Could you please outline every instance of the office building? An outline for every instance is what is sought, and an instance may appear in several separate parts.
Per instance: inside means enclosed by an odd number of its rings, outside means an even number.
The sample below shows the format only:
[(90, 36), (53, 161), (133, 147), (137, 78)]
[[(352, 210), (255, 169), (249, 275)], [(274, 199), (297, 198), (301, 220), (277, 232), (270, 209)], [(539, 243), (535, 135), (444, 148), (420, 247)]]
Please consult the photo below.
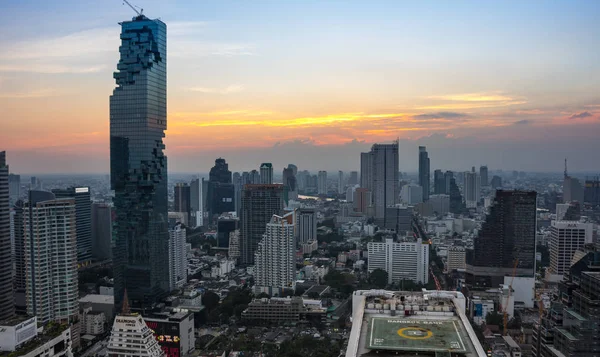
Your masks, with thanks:
[(421, 239), (411, 242), (396, 242), (392, 239), (386, 239), (385, 242), (369, 242), (367, 246), (368, 250), (368, 269), (369, 273), (373, 272), (376, 268), (388, 272), (388, 284), (397, 283), (403, 280), (411, 280), (417, 283), (427, 284), (429, 275), (429, 244), (423, 243)]
[(189, 218), (186, 220), (186, 224), (190, 221), (189, 217), (191, 216), (191, 187), (186, 183), (177, 183), (174, 188), (174, 212), (182, 212)]
[(321, 195), (325, 195), (328, 193), (327, 176), (327, 171), (319, 171), (318, 174), (318, 194)]
[(577, 250), (587, 244), (593, 243), (593, 223), (583, 223), (575, 221), (551, 221), (550, 252), (550, 270), (551, 274), (562, 275), (570, 268), (573, 256)]
[(446, 180), (443, 171), (438, 169), (434, 171), (434, 193), (437, 194), (445, 194), (447, 193), (446, 188)]
[(88, 307), (81, 310), (81, 317), (83, 329), (83, 333), (91, 335), (101, 335), (105, 332), (106, 316), (103, 312), (99, 311), (93, 311), (92, 307)]
[(18, 316), (6, 321), (0, 322), (0, 341), (2, 341), (0, 348), (0, 355), (26, 357), (73, 357), (73, 352), (72, 347), (74, 344), (72, 333), (72, 328), (67, 325), (61, 325), (45, 326), (43, 330), (38, 332), (36, 325), (37, 321), (35, 317), (26, 317)]
[(79, 313), (78, 296), (77, 248), (76, 221), (76, 203), (74, 198), (56, 199), (53, 193), (40, 191), (30, 191), (29, 200), (24, 209), (25, 237), (26, 293), (27, 313), (31, 316), (37, 316), (39, 323), (46, 323), (51, 321), (68, 322), (75, 322)]
[(11, 248), (10, 225), (9, 180), (9, 167), (6, 160), (6, 152), (1, 150), (0, 155), (0, 246), (2, 247), (0, 250), (0, 321), (9, 319), (14, 315), (13, 288), (13, 265)]
[(9, 198), (10, 204), (11, 206), (15, 204), (20, 198), (21, 192), (21, 186), (20, 175), (13, 174), (9, 174), (8, 178), (9, 184)]
[(423, 202), (423, 189), (421, 186), (413, 184), (407, 184), (402, 187), (400, 196), (402, 201), (404, 204), (413, 205)]
[(152, 331), (161, 349), (167, 357), (180, 357), (189, 356), (195, 351), (195, 344), (194, 313), (188, 310), (173, 309), (173, 311), (167, 310), (159, 312), (152, 312), (144, 315), (144, 319), (146, 324)]
[(425, 146), (419, 146), (419, 184), (423, 189), (423, 201), (425, 202), (429, 200), (430, 190), (430, 160), (428, 156), (428, 153)]
[(344, 180), (344, 175), (343, 171), (338, 171), (338, 194), (342, 194), (345, 192), (344, 187), (345, 189)]
[(231, 214), (223, 214), (218, 218), (217, 225), (217, 248), (229, 248), (230, 233), (236, 231), (239, 227), (239, 219), (235, 216)]
[(397, 204), (397, 205), (387, 207), (383, 227), (394, 231), (399, 234), (405, 235), (407, 231), (411, 231), (411, 225), (413, 218), (413, 207), (404, 205)]
[(488, 167), (486, 166), (480, 166), (479, 174), (480, 176), (480, 180), (481, 186), (487, 187), (489, 185), (488, 172)]
[(202, 221), (201, 217), (198, 217), (202, 215), (201, 208), (203, 206), (201, 202), (202, 192), (202, 181), (199, 179), (193, 179), (190, 184), (190, 219), (189, 223), (190, 227), (197, 227), (202, 225), (200, 222)]
[(119, 315), (115, 318), (108, 344), (108, 357), (129, 357), (133, 356), (156, 357), (162, 357), (166, 356), (164, 352), (159, 345), (158, 341), (151, 330), (147, 325), (143, 317), (138, 314), (132, 314), (127, 312)]
[(265, 292), (270, 295), (279, 294), (277, 295), (282, 296), (285, 289), (295, 290), (296, 264), (296, 235), (295, 212), (290, 212), (282, 216), (273, 215), (269, 223), (266, 224), (266, 229), (262, 239), (258, 245), (255, 255), (254, 277), (255, 281), (255, 294)]
[(491, 183), (490, 185), (492, 189), (495, 189), (502, 188), (502, 179), (500, 176), (494, 175), (492, 178)]
[(14, 248), (13, 261), (14, 267), (13, 286), (16, 312), (22, 315), (26, 314), (26, 281), (27, 281), (25, 257), (26, 253), (24, 223), (24, 204), (22, 200), (18, 200), (13, 207), (12, 215), (13, 235), (13, 244)]
[(475, 172), (464, 172), (463, 177), (464, 181), (463, 182), (464, 196), (465, 204), (467, 208), (476, 208), (480, 200), (480, 193), (481, 189), (480, 186), (480, 176)]
[(453, 357), (487, 357), (486, 352), (481, 345), (465, 313), (466, 297), (459, 291), (434, 291), (424, 290), (417, 292), (412, 292), (377, 290), (356, 290), (352, 296), (352, 325), (348, 341), (345, 357), (376, 356), (431, 356), (448, 354)]
[(298, 184), (296, 175), (297, 171), (297, 167), (293, 164), (289, 164), (288, 167), (283, 169), (283, 173), (282, 175), (285, 193), (286, 198), (285, 199), (286, 204), (291, 200), (297, 200), (298, 196)]
[(452, 180), (454, 180), (454, 175), (453, 171), (447, 171), (444, 173), (445, 187), (445, 192), (446, 194), (450, 194)]
[(116, 192), (113, 200), (116, 216), (115, 221), (113, 257), (115, 304), (119, 310), (126, 287), (132, 306), (147, 307), (163, 298), (169, 292), (168, 231), (168, 172), (163, 140), (167, 124), (166, 106), (167, 102), (167, 28), (163, 22), (140, 15), (129, 21), (121, 22), (121, 34), (120, 57), (114, 77), (117, 84), (110, 99), (110, 141), (111, 163), (111, 188)]
[(92, 257), (99, 261), (107, 260), (112, 258), (112, 217), (113, 211), (111, 206), (106, 203), (92, 203)]
[(263, 184), (273, 184), (273, 170), (272, 163), (262, 163), (260, 167), (260, 183)]
[(254, 255), (265, 231), (266, 224), (271, 221), (271, 216), (281, 214), (283, 207), (283, 185), (279, 184), (265, 185), (248, 184), (244, 186), (242, 193), (242, 207), (240, 221), (241, 225), (240, 234), (240, 258), (242, 264), (249, 265), (254, 264)]
[(449, 192), (450, 200), (450, 212), (456, 214), (460, 214), (465, 212), (466, 207), (463, 201), (463, 198), (457, 184), (456, 185), (456, 180), (452, 177), (450, 180)]
[(357, 188), (354, 192), (354, 197), (353, 201), (354, 207), (354, 211), (360, 213), (367, 214), (367, 210), (372, 204), (372, 193), (366, 188)]
[(581, 203), (584, 202), (584, 188), (578, 179), (565, 174), (563, 182), (563, 202), (566, 203), (576, 201)]
[(466, 249), (462, 246), (453, 246), (449, 248), (448, 247), (448, 251), (446, 267), (447, 272), (449, 273), (455, 270), (464, 270), (466, 267)]
[(300, 297), (287, 297), (283, 298), (277, 297), (272, 298), (254, 299), (242, 313), (242, 319), (252, 323), (263, 323), (266, 321), (272, 323), (296, 323), (300, 321), (308, 321), (323, 322), (328, 309), (322, 306), (321, 300), (316, 300), (304, 299)]
[(3, 355), (2, 352), (13, 352), (20, 349), (22, 347), (29, 341), (37, 336), (37, 321), (36, 317), (30, 317), (20, 315), (22, 316), (13, 316), (7, 319), (0, 320), (0, 341), (2, 342), (0, 345), (0, 355)]
[(596, 206), (600, 205), (600, 179), (599, 175), (594, 177), (586, 177), (584, 191), (584, 202), (591, 205), (595, 207)]
[(187, 259), (186, 236), (186, 229), (180, 223), (169, 229), (169, 264), (170, 286), (170, 290), (174, 290), (180, 288), (187, 283)]
[(90, 187), (72, 187), (65, 189), (58, 189), (52, 190), (56, 198), (75, 198), (76, 208), (77, 252), (78, 262), (81, 265), (86, 265), (90, 263), (92, 259), (92, 222), (91, 213), (92, 205), (90, 191)]
[(231, 212), (235, 211), (235, 188), (232, 182), (232, 173), (228, 170), (228, 165), (223, 157), (215, 160), (215, 166), (211, 168), (209, 177), (207, 197), (208, 215), (211, 219), (225, 212)]
[(232, 181), (234, 186), (234, 195), (235, 211), (238, 216), (239, 216), (241, 209), (241, 194), (243, 187), (244, 183), (243, 180), (248, 178), (247, 172), (246, 174), (246, 178), (242, 178), (244, 177), (238, 172), (234, 172), (232, 177)]
[(374, 208), (374, 216), (376, 224), (383, 224), (386, 207), (398, 203), (399, 197), (398, 191), (399, 175), (399, 144), (397, 140), (392, 144), (373, 144), (370, 153), (361, 153), (361, 170), (365, 170), (365, 181), (370, 180), (369, 182), (362, 182), (363, 175), (361, 171), (361, 186), (369, 189), (372, 193), (372, 201)]
[(437, 215), (446, 215), (450, 210), (450, 196), (445, 194), (437, 194), (435, 195), (431, 195), (429, 199), (429, 204), (431, 205), (433, 213)]
[(484, 222), (474, 242), (474, 249), (467, 252), (467, 283), (476, 286), (496, 287), (504, 282), (504, 276), (510, 276), (514, 273), (519, 277), (533, 277), (535, 272), (536, 228), (536, 201), (537, 195), (535, 191), (497, 190), (495, 197)]
[(355, 185), (359, 184), (358, 172), (356, 171), (351, 171), (350, 174), (348, 181), (348, 185), (352, 186)]
[(298, 234), (298, 238), (297, 240), (300, 244), (318, 240), (317, 239), (317, 220), (315, 210), (312, 208), (300, 208), (297, 212), (297, 216), (298, 226), (297, 230)]

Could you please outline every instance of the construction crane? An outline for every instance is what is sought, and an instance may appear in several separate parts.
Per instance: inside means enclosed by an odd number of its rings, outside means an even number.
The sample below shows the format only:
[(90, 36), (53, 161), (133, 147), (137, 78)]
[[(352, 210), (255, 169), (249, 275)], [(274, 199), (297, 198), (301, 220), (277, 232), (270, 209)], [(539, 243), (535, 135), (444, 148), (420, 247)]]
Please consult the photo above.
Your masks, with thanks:
[[(142, 16), (143, 14), (143, 8), (140, 8), (137, 6), (135, 6), (130, 3), (126, 0), (123, 0), (123, 5), (127, 4), (130, 8), (136, 12), (138, 16)], [(135, 8), (139, 8), (141, 10), (139, 11)]]
[(510, 299), (512, 292), (512, 286), (516, 273), (516, 271), (519, 261), (518, 257), (515, 261), (511, 277), (511, 281), (508, 288), (508, 293), (507, 297), (506, 302), (503, 309), (503, 336), (506, 336), (508, 330), (507, 326), (508, 322), (508, 314), (507, 310)]

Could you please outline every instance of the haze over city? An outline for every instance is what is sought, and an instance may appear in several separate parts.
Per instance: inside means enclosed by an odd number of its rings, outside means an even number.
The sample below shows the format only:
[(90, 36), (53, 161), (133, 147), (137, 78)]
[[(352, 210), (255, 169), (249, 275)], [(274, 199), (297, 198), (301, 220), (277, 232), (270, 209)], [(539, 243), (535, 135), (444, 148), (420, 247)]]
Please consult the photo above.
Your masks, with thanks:
[[(235, 170), (247, 170), (266, 160), (281, 168), (293, 155), (296, 165), (313, 170), (325, 169), (335, 162), (338, 170), (358, 170), (357, 155), (375, 143), (400, 139), (400, 171), (417, 171), (417, 145), (426, 145), (432, 156), (432, 167), (467, 170), (472, 164), (485, 164), (498, 169), (561, 172), (564, 156), (569, 158), (570, 172), (593, 171), (599, 162), (596, 154), (600, 148), (600, 64), (597, 14), (600, 4), (592, 1), (532, 2), (282, 2), (172, 2), (144, 0), (144, 14), (168, 22), (168, 123), (165, 140), (170, 172), (207, 172), (216, 157), (224, 156)], [(109, 173), (108, 99), (115, 85), (112, 75), (119, 58), (119, 22), (131, 17), (131, 9), (117, 1), (88, 1), (24, 1), (4, 3), (0, 18), (0, 105), (2, 109), (0, 141), (10, 153), (11, 170), (23, 173)], [(23, 26), (23, 19), (36, 26)]]

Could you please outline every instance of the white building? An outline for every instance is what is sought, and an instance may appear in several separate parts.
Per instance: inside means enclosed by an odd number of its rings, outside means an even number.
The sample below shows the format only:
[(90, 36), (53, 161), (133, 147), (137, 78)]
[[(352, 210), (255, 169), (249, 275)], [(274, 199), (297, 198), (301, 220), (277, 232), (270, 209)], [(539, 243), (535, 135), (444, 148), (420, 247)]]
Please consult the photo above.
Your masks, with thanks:
[(46, 323), (50, 321), (71, 322), (77, 319), (79, 312), (78, 295), (76, 213), (75, 200), (71, 198), (55, 199), (53, 193), (36, 191), (32, 196), (31, 201), (27, 204), (25, 218), (25, 241), (26, 289), (27, 313), (31, 316), (37, 316), (39, 323)]
[(228, 254), (229, 258), (234, 259), (234, 260), (239, 258), (240, 256), (240, 233), (239, 229), (236, 230), (229, 233), (229, 245)]
[(327, 171), (319, 171), (318, 174), (318, 194), (322, 195), (326, 195), (328, 190), (327, 189)]
[(414, 184), (407, 184), (402, 187), (400, 197), (401, 195), (401, 201), (406, 204), (411, 205), (417, 204), (423, 202), (423, 190), (421, 186)]
[(299, 243), (305, 243), (317, 240), (317, 218), (314, 209), (310, 208), (300, 208), (297, 213), (298, 227), (297, 231), (298, 235), (297, 239)]
[(270, 221), (266, 226), (266, 230), (255, 254), (255, 264), (254, 268), (255, 288), (257, 292), (267, 292), (270, 296), (282, 289), (294, 289), (296, 273), (295, 264), (295, 250), (296, 246), (295, 237), (294, 211), (283, 216), (273, 215)]
[(348, 202), (352, 202), (354, 201), (354, 197), (356, 190), (356, 189), (360, 187), (359, 185), (352, 185), (354, 186), (349, 186), (346, 190), (346, 201)]
[(463, 182), (464, 200), (467, 208), (476, 208), (478, 203), (480, 199), (480, 184), (481, 186), (479, 173), (474, 172), (470, 172), (466, 171), (468, 172), (464, 172), (463, 178)]
[(211, 267), (211, 277), (216, 278), (221, 278), (225, 277), (234, 270), (236, 265), (234, 260), (227, 259), (223, 259), (218, 262), (218, 264)]
[(318, 242), (315, 240), (304, 243), (301, 244), (302, 253), (305, 254), (310, 254), (318, 249)]
[(108, 345), (108, 355), (111, 357), (129, 357), (133, 356), (140, 357), (164, 357), (165, 355), (158, 343), (152, 331), (147, 325), (141, 315), (137, 314), (119, 314), (115, 319)]
[(382, 269), (388, 273), (388, 283), (399, 282), (402, 280), (411, 280), (418, 283), (427, 284), (428, 280), (429, 254), (429, 244), (423, 244), (420, 238), (414, 242), (394, 242), (393, 239), (386, 239), (386, 242), (368, 242), (368, 271), (371, 272), (377, 269)]
[(83, 309), (82, 317), (82, 321), (85, 334), (94, 335), (102, 335), (105, 331), (104, 326), (106, 322), (106, 317), (104, 313), (100, 311), (95, 311), (90, 307)]
[(448, 272), (452, 272), (453, 270), (466, 269), (466, 251), (464, 247), (460, 246), (453, 246), (448, 249), (447, 264), (446, 268)]
[(170, 289), (173, 290), (182, 287), (187, 281), (187, 265), (186, 242), (186, 229), (180, 224), (178, 224), (169, 230), (169, 265)]
[(344, 175), (343, 171), (338, 171), (338, 194), (342, 194), (345, 192), (344, 189)]
[(0, 352), (6, 351), (11, 352), (16, 350), (28, 341), (37, 336), (37, 321), (36, 317), (23, 317), (15, 316), (9, 320), (0, 322)]
[(593, 241), (593, 224), (589, 223), (583, 223), (575, 221), (551, 221), (550, 251), (550, 269), (552, 274), (563, 275), (570, 267), (572, 258), (576, 250)]
[(560, 204), (556, 204), (556, 220), (560, 221), (564, 219), (564, 217), (567, 212), (569, 207), (571, 206), (570, 203), (558, 203)]
[(482, 325), (486, 320), (487, 314), (494, 312), (494, 300), (485, 300), (475, 297), (470, 301), (470, 309), (469, 309), (471, 317), (477, 325)]
[(72, 348), (72, 334), (71, 327), (67, 327), (59, 334), (55, 337), (40, 344), (40, 345), (24, 354), (19, 354), (19, 357), (41, 357), (39, 356), (48, 357), (73, 357)]

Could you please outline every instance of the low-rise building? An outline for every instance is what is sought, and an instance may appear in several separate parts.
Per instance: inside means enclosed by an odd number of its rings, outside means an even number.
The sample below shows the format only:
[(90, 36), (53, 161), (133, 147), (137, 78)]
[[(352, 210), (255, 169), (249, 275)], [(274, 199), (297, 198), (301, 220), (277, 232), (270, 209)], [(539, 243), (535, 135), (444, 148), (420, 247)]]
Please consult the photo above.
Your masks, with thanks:
[(179, 357), (186, 356), (195, 350), (194, 322), (194, 314), (186, 309), (173, 309), (173, 310), (147, 314), (144, 318), (146, 324), (152, 331), (161, 348), (168, 357)]
[(310, 320), (315, 319), (319, 320), (325, 317), (327, 309), (323, 307), (320, 300), (316, 300), (304, 299), (300, 297), (288, 297), (286, 298), (271, 298), (255, 299), (249, 304), (247, 309), (243, 311), (242, 318), (249, 321), (289, 322), (296, 322), (302, 320)]
[(318, 249), (318, 244), (317, 240), (314, 240), (304, 243), (301, 244), (301, 248), (302, 254), (310, 254)]
[(466, 249), (462, 246), (453, 246), (448, 248), (447, 261), (446, 268), (448, 273), (454, 270), (464, 270), (466, 267)]
[(106, 317), (104, 312), (99, 311), (95, 311), (90, 307), (84, 308), (81, 315), (83, 327), (86, 334), (91, 335), (102, 335), (105, 331)]
[[(71, 333), (71, 328), (66, 324), (61, 324), (54, 322), (50, 322), (43, 327), (36, 330), (37, 334), (32, 339), (30, 330), (31, 319), (26, 319), (26, 334), (30, 336), (26, 341), (21, 343), (15, 350), (11, 351), (8, 355), (12, 355), (22, 357), (73, 357)], [(1, 340), (4, 346), (4, 339)], [(34, 324), (34, 330), (37, 328)], [(0, 352), (0, 356), (4, 355)]]
[(0, 351), (14, 351), (21, 347), (21, 346), (37, 336), (37, 321), (36, 317), (27, 317), (15, 316), (15, 317), (5, 321), (0, 321)]

